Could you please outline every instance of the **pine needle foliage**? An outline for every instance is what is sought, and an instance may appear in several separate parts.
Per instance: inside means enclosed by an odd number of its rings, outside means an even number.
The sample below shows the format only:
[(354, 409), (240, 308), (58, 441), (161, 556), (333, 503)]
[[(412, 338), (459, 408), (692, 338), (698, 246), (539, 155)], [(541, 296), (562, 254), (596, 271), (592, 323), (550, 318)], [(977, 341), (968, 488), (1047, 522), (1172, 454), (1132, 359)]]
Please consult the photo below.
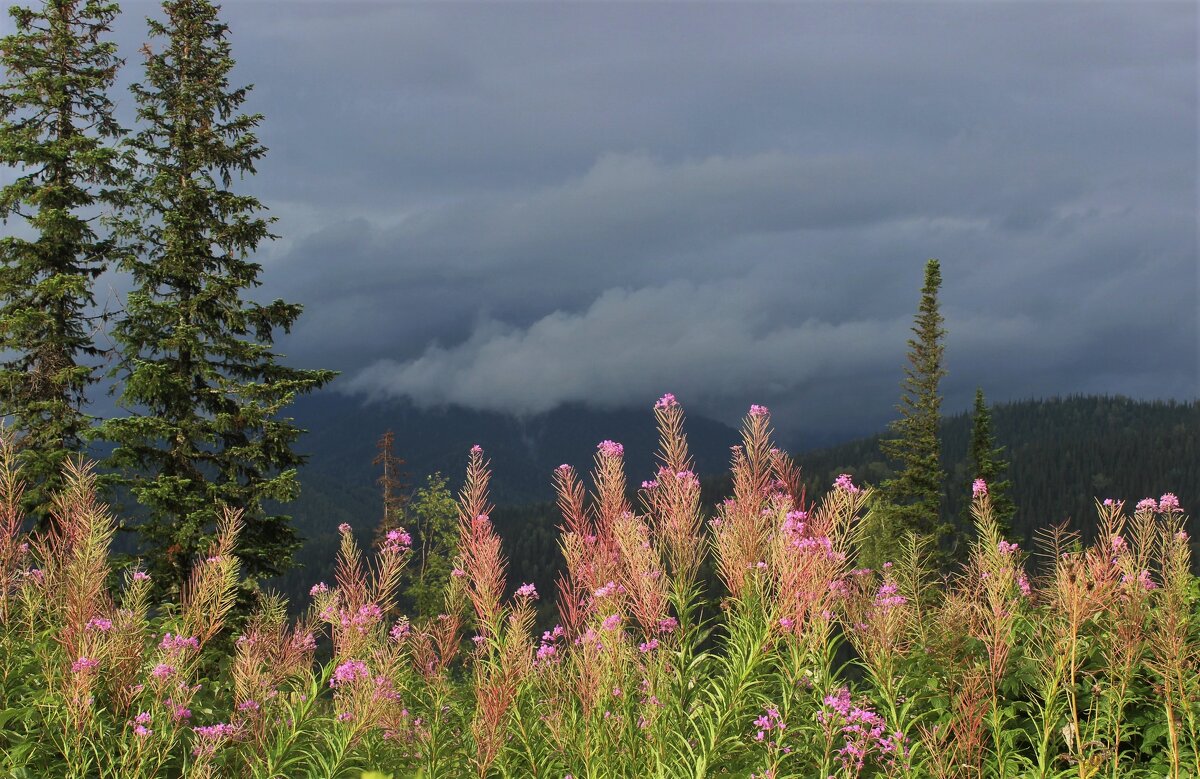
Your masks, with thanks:
[(0, 240), (0, 406), (20, 435), (21, 459), (28, 485), (26, 508), (45, 507), (63, 484), (61, 473), (70, 456), (82, 449), (93, 423), (85, 411), (87, 388), (98, 379), (101, 349), (93, 339), (99, 317), (95, 313), (94, 280), (115, 260), (118, 245), (111, 234), (100, 229), (97, 215), (112, 206), (123, 166), (118, 143), (124, 132), (115, 120), (108, 93), (120, 65), (115, 43), (106, 40), (119, 6), (97, 0), (50, 0), (33, 9), (15, 6), (8, 11), (16, 31), (0, 40), (0, 62), (6, 74), (0, 89), (0, 163), (15, 171), (15, 180), (0, 190), (0, 215), (9, 225), (25, 228)]
[(938, 550), (948, 539), (952, 528), (941, 521), (942, 486), (945, 476), (940, 457), (941, 446), (938, 434), (941, 420), (939, 382), (947, 374), (943, 364), (945, 330), (938, 300), (942, 277), (938, 260), (932, 258), (926, 263), (920, 306), (912, 328), (913, 337), (908, 340), (909, 351), (901, 401), (897, 407), (900, 417), (889, 425), (895, 437), (880, 441), (882, 453), (900, 465), (895, 477), (887, 480), (880, 486), (881, 500), (880, 512), (885, 521), (884, 531), (895, 549), (899, 549), (899, 540), (909, 533), (931, 539)]
[(276, 575), (288, 567), (298, 540), (287, 516), (269, 511), (263, 502), (286, 503), (297, 496), (296, 467), (305, 460), (293, 448), (302, 431), (282, 413), (293, 398), (330, 382), (333, 372), (286, 367), (272, 349), (277, 333), (290, 331), (302, 307), (279, 299), (263, 305), (249, 298), (263, 268), (249, 258), (262, 241), (272, 238), (263, 206), (255, 197), (234, 192), (234, 179), (251, 174), (266, 151), (254, 133), (263, 116), (241, 112), (250, 87), (231, 87), (229, 77), (234, 64), (226, 26), (218, 17), (218, 7), (204, 0), (169, 0), (162, 5), (164, 20), (147, 20), (153, 43), (145, 46), (144, 80), (132, 87), (142, 128), (129, 142), (140, 162), (129, 190), (129, 215), (123, 230), (138, 250), (125, 264), (134, 285), (114, 334), (121, 361), (114, 373), (124, 382), (120, 402), (131, 413), (103, 424), (103, 437), (116, 445), (111, 460), (149, 516), (139, 527), (157, 583), (175, 592), (190, 575), (191, 562), (205, 546), (225, 506), (241, 512), (243, 524), (237, 552), (249, 577)]
[(1010, 496), (1011, 482), (1004, 478), (1009, 466), (1003, 455), (1006, 447), (996, 447), (992, 427), (991, 413), (981, 388), (977, 388), (972, 415), (972, 428), (967, 460), (968, 480), (965, 490), (970, 491), (975, 479), (982, 479), (986, 483), (991, 499), (992, 512), (1000, 533), (1006, 537), (1012, 535), (1012, 519), (1015, 513), (1015, 505)]

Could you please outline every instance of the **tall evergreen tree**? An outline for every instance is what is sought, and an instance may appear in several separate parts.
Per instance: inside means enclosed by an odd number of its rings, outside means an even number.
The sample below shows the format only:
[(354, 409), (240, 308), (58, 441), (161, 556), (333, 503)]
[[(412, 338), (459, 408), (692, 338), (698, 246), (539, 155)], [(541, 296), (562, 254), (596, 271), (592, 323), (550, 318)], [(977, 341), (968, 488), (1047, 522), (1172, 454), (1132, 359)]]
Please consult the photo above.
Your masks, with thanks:
[(914, 336), (908, 340), (909, 351), (901, 401), (897, 408), (901, 417), (890, 424), (890, 429), (897, 437), (881, 440), (881, 450), (886, 457), (899, 463), (898, 473), (880, 486), (880, 512), (886, 523), (884, 530), (893, 543), (909, 533), (930, 539), (939, 550), (950, 534), (951, 527), (941, 519), (942, 485), (946, 474), (941, 465), (939, 432), (941, 399), (938, 383), (946, 374), (943, 364), (943, 318), (940, 313), (938, 299), (941, 282), (940, 264), (935, 258), (926, 263), (920, 307), (912, 328)]
[[(1012, 531), (1012, 520), (1016, 507), (1009, 495), (1011, 483), (1003, 478), (1008, 469), (1008, 464), (1003, 458), (1004, 447), (996, 447), (993, 437), (991, 415), (981, 388), (977, 388), (972, 418), (972, 428), (967, 457), (968, 484), (967, 491), (969, 495), (975, 479), (982, 479), (986, 482), (996, 521), (1002, 533), (1007, 537)], [(969, 526), (969, 506), (964, 525)]]
[(119, 10), (115, 3), (92, 0), (47, 0), (36, 9), (10, 8), (16, 31), (0, 40), (0, 62), (6, 73), (0, 89), (0, 163), (16, 169), (17, 179), (0, 190), (0, 214), (6, 222), (15, 215), (25, 234), (0, 238), (0, 409), (17, 431), (24, 476), (28, 482), (27, 507), (42, 520), (49, 495), (60, 487), (63, 460), (81, 449), (93, 422), (85, 412), (87, 388), (98, 379), (100, 350), (92, 337), (97, 326), (93, 282), (115, 257), (116, 243), (111, 235), (100, 231), (97, 217), (110, 208), (122, 168), (117, 141), (122, 135), (107, 94), (119, 67), (115, 44), (105, 39)]
[(240, 112), (250, 87), (230, 88), (229, 75), (233, 65), (227, 27), (218, 17), (218, 8), (206, 0), (166, 0), (164, 21), (147, 20), (152, 39), (165, 39), (160, 49), (145, 46), (145, 81), (132, 87), (142, 128), (129, 142), (139, 157), (126, 230), (138, 250), (126, 264), (134, 285), (114, 335), (122, 360), (115, 373), (124, 380), (121, 402), (131, 415), (104, 423), (103, 436), (116, 444), (111, 461), (127, 475), (125, 481), (148, 515), (139, 528), (150, 559), (168, 592), (179, 587), (189, 574), (192, 559), (203, 549), (222, 504), (243, 510), (246, 525), (237, 549), (249, 576), (275, 575), (288, 567), (298, 539), (288, 517), (268, 510), (264, 502), (286, 503), (298, 494), (295, 468), (306, 459), (292, 449), (302, 431), (281, 413), (297, 394), (306, 393), (332, 380), (333, 372), (285, 367), (272, 349), (277, 331), (287, 332), (302, 312), (299, 305), (278, 300), (263, 305), (247, 298), (248, 291), (259, 285), (260, 265), (248, 259), (262, 240), (273, 238), (258, 199), (231, 191), (235, 178), (254, 173), (254, 165), (266, 152), (254, 133), (262, 115)]

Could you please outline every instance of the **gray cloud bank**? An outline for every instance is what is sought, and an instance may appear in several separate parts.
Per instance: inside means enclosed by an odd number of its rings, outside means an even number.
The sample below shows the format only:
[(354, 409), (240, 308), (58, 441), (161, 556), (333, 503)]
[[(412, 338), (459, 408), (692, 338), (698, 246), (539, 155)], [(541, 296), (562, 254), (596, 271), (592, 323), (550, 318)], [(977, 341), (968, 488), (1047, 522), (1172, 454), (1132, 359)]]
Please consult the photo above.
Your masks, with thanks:
[[(1200, 387), (1200, 270), (1197, 259), (1197, 10), (1192, 4), (1009, 4), (448, 5), (228, 2), (238, 79), (257, 83), (251, 106), (267, 115), (262, 138), (273, 149), (248, 187), (272, 207), (284, 239), (262, 251), (267, 293), (305, 302), (307, 313), (283, 349), (299, 362), (345, 370), (344, 391), (531, 414), (565, 402), (644, 407), (668, 389), (699, 410), (729, 418), (754, 401), (773, 404), (778, 423), (799, 430), (869, 429), (891, 416), (926, 257), (943, 260), (949, 409), (964, 407), (977, 384), (995, 400), (1073, 392), (1120, 392), (1145, 397), (1195, 397)], [(123, 21), (131, 43), (141, 25)]]

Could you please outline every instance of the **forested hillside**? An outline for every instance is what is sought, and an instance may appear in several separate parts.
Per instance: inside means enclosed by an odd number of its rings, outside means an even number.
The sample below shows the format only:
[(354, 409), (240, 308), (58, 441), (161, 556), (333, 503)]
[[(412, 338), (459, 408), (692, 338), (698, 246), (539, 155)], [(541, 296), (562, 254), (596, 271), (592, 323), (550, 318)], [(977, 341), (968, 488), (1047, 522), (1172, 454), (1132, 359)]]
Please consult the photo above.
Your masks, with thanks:
[[(337, 525), (345, 521), (366, 532), (377, 523), (381, 504), (371, 460), (376, 436), (388, 425), (409, 433), (397, 439), (416, 481), (432, 470), (444, 471), (453, 486), (459, 482), (472, 429), (477, 430), (496, 467), (497, 510), (493, 517), (512, 563), (509, 573), (511, 582), (531, 581), (548, 589), (560, 564), (556, 527), (562, 521), (551, 501), (528, 499), (549, 495), (551, 469), (562, 460), (586, 468), (597, 440), (624, 437), (631, 486), (652, 475), (651, 456), (656, 444), (649, 414), (604, 413), (547, 415), (525, 426), (526, 437), (516, 435), (521, 425), (498, 415), (479, 414), (438, 438), (434, 432), (459, 414), (423, 413), (399, 406), (400, 415), (388, 416), (386, 406), (368, 414), (313, 418), (311, 442), (317, 452), (301, 477), (305, 489), (292, 508), (299, 532), (308, 539), (298, 558), (303, 566), (279, 583), (286, 592), (298, 595), (314, 582), (328, 577)], [(1200, 404), (1087, 396), (998, 404), (992, 411), (997, 444), (1004, 446), (1017, 509), (1013, 535), (1028, 548), (1037, 529), (1066, 521), (1086, 534), (1093, 526), (1095, 498), (1115, 497), (1135, 502), (1142, 497), (1174, 492), (1193, 519), (1200, 494)], [(875, 484), (890, 475), (875, 436), (796, 455), (811, 495), (823, 494), (839, 473), (852, 473), (859, 482)], [(730, 488), (719, 464), (737, 438), (734, 431), (710, 420), (690, 420), (687, 431), (698, 454), (697, 471), (704, 477), (705, 511)], [(942, 424), (947, 517), (961, 518), (972, 493), (965, 463), (971, 420), (965, 413), (947, 418)], [(315, 399), (297, 407), (304, 413), (321, 401)], [(430, 452), (432, 464), (409, 451)]]

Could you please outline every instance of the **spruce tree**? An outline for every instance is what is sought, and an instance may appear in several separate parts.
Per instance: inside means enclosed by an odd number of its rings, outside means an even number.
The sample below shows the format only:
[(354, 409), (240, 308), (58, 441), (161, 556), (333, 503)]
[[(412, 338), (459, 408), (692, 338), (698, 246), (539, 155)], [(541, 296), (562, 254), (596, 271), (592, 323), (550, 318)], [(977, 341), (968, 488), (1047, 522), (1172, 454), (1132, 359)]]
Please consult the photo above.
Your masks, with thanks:
[(232, 88), (228, 80), (233, 64), (227, 26), (218, 19), (218, 8), (206, 0), (166, 0), (164, 21), (148, 20), (151, 36), (162, 48), (146, 45), (144, 81), (132, 87), (142, 128), (130, 141), (140, 163), (129, 193), (131, 201), (126, 231), (138, 250), (125, 264), (134, 282), (124, 313), (113, 332), (122, 360), (115, 372), (123, 381), (121, 404), (131, 413), (103, 424), (103, 436), (116, 444), (111, 460), (147, 515), (139, 527), (149, 559), (168, 595), (186, 580), (194, 557), (203, 549), (223, 505), (243, 510), (245, 526), (237, 549), (249, 577), (272, 576), (288, 568), (298, 539), (288, 517), (270, 510), (267, 503), (286, 503), (297, 496), (296, 467), (306, 459), (292, 449), (302, 431), (282, 413), (294, 397), (330, 382), (333, 372), (285, 367), (273, 349), (277, 332), (289, 332), (302, 307), (279, 299), (263, 305), (247, 297), (260, 283), (261, 266), (249, 258), (261, 241), (273, 238), (259, 200), (233, 191), (234, 180), (255, 172), (254, 164), (266, 151), (254, 134), (263, 117), (241, 111), (250, 87)]
[(113, 117), (113, 106), (107, 95), (120, 65), (115, 44), (105, 39), (119, 6), (95, 0), (49, 0), (36, 9), (10, 8), (16, 31), (0, 40), (0, 62), (6, 74), (0, 89), (0, 163), (15, 169), (16, 180), (0, 189), (0, 217), (22, 225), (24, 235), (11, 234), (0, 239), (0, 412), (16, 430), (27, 491), (26, 508), (43, 521), (51, 494), (59, 489), (64, 460), (82, 449), (93, 422), (85, 411), (87, 388), (99, 379), (101, 351), (93, 337), (100, 318), (95, 312), (94, 281), (114, 259), (117, 246), (111, 234), (102, 232), (97, 218), (111, 209), (122, 168), (118, 142), (123, 132)]
[(909, 351), (901, 401), (897, 407), (900, 417), (889, 426), (896, 437), (880, 441), (883, 455), (899, 464), (897, 474), (880, 485), (880, 512), (885, 524), (884, 530), (893, 551), (899, 549), (899, 540), (909, 533), (923, 539), (928, 539), (939, 552), (939, 559), (944, 562), (944, 544), (952, 528), (941, 520), (942, 486), (946, 474), (941, 465), (939, 432), (941, 398), (938, 385), (946, 373), (943, 364), (943, 319), (939, 311), (938, 294), (941, 283), (940, 264), (935, 258), (927, 261), (920, 306), (912, 328), (914, 337), (908, 340)]
[[(1008, 536), (1012, 531), (1012, 520), (1016, 507), (1009, 495), (1011, 483), (1003, 478), (1009, 466), (1003, 458), (1004, 447), (996, 447), (992, 430), (991, 416), (981, 388), (977, 388), (972, 419), (973, 423), (967, 459), (968, 484), (967, 491), (970, 495), (975, 479), (983, 479), (986, 483), (995, 518), (1002, 534)], [(970, 527), (969, 504), (964, 526)]]

